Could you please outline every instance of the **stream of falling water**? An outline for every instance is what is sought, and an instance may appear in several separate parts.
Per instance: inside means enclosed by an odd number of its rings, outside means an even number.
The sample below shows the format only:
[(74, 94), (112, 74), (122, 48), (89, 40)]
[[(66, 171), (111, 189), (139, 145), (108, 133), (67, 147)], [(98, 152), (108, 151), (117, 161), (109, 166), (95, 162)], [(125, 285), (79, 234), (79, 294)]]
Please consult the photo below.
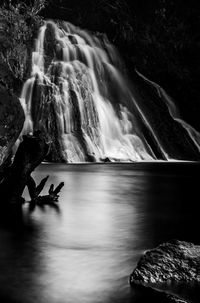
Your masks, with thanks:
[[(128, 110), (126, 106), (132, 97), (129, 87), (120, 70), (120, 61), (117, 52), (104, 35), (99, 38), (66, 22), (59, 25), (52, 21), (46, 21), (39, 31), (32, 57), (32, 70), (31, 77), (25, 82), (21, 96), (21, 102), (25, 111), (26, 117), (22, 134), (30, 133), (37, 129), (42, 129), (48, 134), (50, 142), (63, 161), (70, 162), (101, 161), (106, 159), (112, 161), (129, 161), (150, 160), (156, 158), (138, 127), (136, 119)], [(40, 89), (40, 94), (34, 92)], [(53, 109), (53, 119), (51, 115)]]
[(162, 87), (156, 83), (150, 80), (143, 75), (138, 71), (136, 69), (137, 74), (142, 78), (148, 83), (156, 89), (159, 96), (164, 102), (167, 106), (170, 114), (172, 118), (180, 124), (187, 132), (189, 136), (197, 148), (200, 153), (200, 133), (194, 128), (182, 119), (179, 112), (172, 99)]
[[(46, 21), (39, 31), (32, 57), (31, 76), (24, 84), (20, 98), (26, 117), (21, 135), (34, 132), (36, 130), (41, 130), (50, 146), (48, 157), (49, 161), (75, 163), (79, 162), (136, 161), (156, 159), (155, 149), (152, 145), (152, 139), (164, 160), (176, 159), (198, 158), (197, 156), (200, 152), (200, 134), (191, 126), (182, 119), (174, 103), (164, 90), (157, 84), (151, 81), (137, 71), (138, 75), (149, 85), (155, 89), (161, 101), (167, 108), (172, 120), (166, 120), (169, 126), (171, 121), (177, 123), (166, 131), (159, 134), (155, 127), (155, 123), (150, 122), (148, 115), (144, 113), (141, 105), (135, 98), (118, 52), (109, 42), (106, 36), (102, 34), (93, 35), (89, 32), (66, 22), (60, 22)], [(162, 136), (168, 136), (169, 147), (178, 141), (173, 153), (166, 143), (163, 143)], [(179, 125), (178, 133), (172, 141), (172, 132), (175, 128), (177, 124)], [(145, 133), (144, 128), (150, 133), (151, 141)], [(187, 152), (181, 157), (181, 151), (186, 147)], [(180, 135), (184, 137), (183, 142), (179, 142)], [(180, 127), (184, 130), (180, 132)]]

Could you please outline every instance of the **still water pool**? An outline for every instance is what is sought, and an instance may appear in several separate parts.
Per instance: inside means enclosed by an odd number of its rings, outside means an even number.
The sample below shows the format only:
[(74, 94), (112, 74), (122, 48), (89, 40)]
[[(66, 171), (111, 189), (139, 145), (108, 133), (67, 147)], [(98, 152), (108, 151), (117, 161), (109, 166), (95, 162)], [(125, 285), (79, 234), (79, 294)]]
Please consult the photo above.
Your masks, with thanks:
[[(0, 302), (41, 303), (68, 303), (149, 302), (150, 298), (146, 298), (144, 294), (139, 290), (130, 289), (128, 281), (129, 276), (144, 250), (152, 248), (164, 241), (174, 238), (191, 241), (200, 245), (200, 237), (198, 232), (200, 225), (198, 209), (200, 186), (198, 177), (200, 165), (193, 163), (138, 163), (134, 164), (95, 164), (69, 165), (45, 164), (40, 166), (33, 174), (37, 182), (49, 174), (48, 186), (52, 183), (57, 184), (64, 181), (65, 185), (60, 195), (59, 207), (55, 208), (50, 207), (38, 208), (31, 213), (28, 208), (28, 204), (23, 207), (23, 221), (18, 228), (10, 228), (0, 225)], [(26, 190), (24, 196), (28, 199)]]

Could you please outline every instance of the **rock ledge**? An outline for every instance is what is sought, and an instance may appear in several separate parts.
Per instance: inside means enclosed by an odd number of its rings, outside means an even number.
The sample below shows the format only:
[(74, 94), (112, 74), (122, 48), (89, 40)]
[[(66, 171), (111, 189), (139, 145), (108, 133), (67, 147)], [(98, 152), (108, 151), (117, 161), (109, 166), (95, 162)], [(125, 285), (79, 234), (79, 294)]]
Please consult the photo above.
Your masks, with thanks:
[(191, 243), (175, 240), (173, 240), (166, 243), (160, 244), (157, 248), (147, 251), (141, 258), (130, 277), (130, 283), (132, 286), (135, 284), (153, 288), (160, 291), (163, 291), (176, 297), (170, 297), (170, 302), (184, 302), (200, 302), (200, 247)]

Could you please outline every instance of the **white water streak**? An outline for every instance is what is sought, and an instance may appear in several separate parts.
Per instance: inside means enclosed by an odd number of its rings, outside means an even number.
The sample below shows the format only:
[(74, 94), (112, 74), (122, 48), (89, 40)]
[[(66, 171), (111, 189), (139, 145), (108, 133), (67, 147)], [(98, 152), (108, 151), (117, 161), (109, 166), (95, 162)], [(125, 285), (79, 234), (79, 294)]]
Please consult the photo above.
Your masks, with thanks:
[(200, 133), (193, 127), (182, 119), (179, 112), (172, 99), (161, 86), (145, 77), (145, 76), (138, 71), (136, 69), (137, 74), (142, 78), (148, 83), (152, 85), (156, 89), (159, 96), (165, 103), (167, 106), (170, 114), (172, 118), (180, 124), (187, 132), (189, 136), (194, 143), (200, 153)]

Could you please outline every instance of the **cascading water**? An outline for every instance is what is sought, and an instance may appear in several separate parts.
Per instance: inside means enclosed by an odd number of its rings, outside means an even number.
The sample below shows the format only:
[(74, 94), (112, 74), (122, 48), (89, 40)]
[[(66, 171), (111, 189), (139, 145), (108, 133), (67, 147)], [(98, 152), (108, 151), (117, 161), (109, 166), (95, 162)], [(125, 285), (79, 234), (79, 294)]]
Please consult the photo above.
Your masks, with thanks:
[(46, 21), (39, 31), (32, 57), (32, 69), (31, 76), (24, 84), (21, 96), (21, 101), (26, 117), (22, 134), (30, 133), (36, 130), (41, 130), (50, 146), (47, 160), (59, 162), (85, 162), (108, 161), (134, 161), (159, 159), (200, 160), (200, 134), (181, 118), (174, 103), (164, 90), (157, 84), (151, 81), (136, 71), (134, 86), (131, 85), (125, 73), (119, 56), (114, 47), (110, 44), (105, 35), (100, 34), (92, 35), (88, 32), (78, 28), (69, 23), (63, 22), (56, 23), (52, 21)]
[(68, 23), (57, 24), (48, 20), (40, 29), (32, 59), (32, 70), (31, 77), (24, 85), (21, 97), (21, 101), (26, 114), (26, 120), (24, 124), (23, 133), (29, 133), (39, 129), (44, 132), (50, 144), (51, 160), (56, 161), (78, 162), (107, 160), (126, 161), (149, 160), (155, 158), (153, 152), (140, 131), (135, 117), (128, 110), (126, 106), (132, 97), (130, 90), (120, 71), (120, 60), (114, 48), (105, 37), (98, 38)]

